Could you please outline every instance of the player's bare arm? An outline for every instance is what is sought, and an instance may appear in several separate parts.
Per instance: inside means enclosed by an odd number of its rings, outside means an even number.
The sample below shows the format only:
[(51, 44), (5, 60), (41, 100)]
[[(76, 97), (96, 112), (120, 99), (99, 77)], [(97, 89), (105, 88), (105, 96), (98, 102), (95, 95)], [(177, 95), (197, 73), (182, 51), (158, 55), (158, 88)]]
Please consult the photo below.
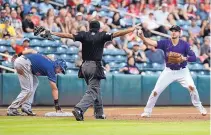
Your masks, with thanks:
[(122, 36), (134, 31), (135, 29), (135, 27), (132, 27), (124, 30), (120, 30), (116, 32), (113, 33), (113, 38)]
[(51, 81), (50, 80), (50, 84), (52, 91), (52, 95), (54, 100), (58, 100), (58, 89), (55, 82)]
[(144, 44), (149, 45), (156, 47), (157, 47), (157, 41), (151, 40), (153, 39), (147, 38), (145, 37), (142, 30), (141, 29), (140, 27), (137, 31), (137, 35), (141, 38), (144, 43)]
[(72, 34), (66, 33), (55, 32), (51, 32), (51, 34), (62, 38), (67, 38), (74, 39), (74, 36)]

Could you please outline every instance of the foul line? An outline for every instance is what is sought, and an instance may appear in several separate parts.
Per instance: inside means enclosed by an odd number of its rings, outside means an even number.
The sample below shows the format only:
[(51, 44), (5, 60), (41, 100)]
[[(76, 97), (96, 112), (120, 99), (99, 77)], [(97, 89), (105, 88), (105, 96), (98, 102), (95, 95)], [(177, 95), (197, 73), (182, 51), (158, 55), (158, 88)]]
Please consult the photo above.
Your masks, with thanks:
[[(153, 114), (152, 112), (152, 116), (157, 115), (198, 115), (196, 114), (202, 115), (199, 113), (165, 113), (159, 114), (157, 113)], [(121, 114), (121, 116), (138, 116), (142, 114), (140, 114)], [(207, 115), (210, 115), (211, 113), (207, 113)]]

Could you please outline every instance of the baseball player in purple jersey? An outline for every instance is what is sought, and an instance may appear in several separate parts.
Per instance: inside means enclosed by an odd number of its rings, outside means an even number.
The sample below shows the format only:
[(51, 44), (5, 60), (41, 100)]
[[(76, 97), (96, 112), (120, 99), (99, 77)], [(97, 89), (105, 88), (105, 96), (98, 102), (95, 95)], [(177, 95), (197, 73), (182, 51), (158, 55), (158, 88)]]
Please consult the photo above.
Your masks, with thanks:
[[(152, 112), (152, 110), (159, 96), (168, 85), (175, 81), (179, 82), (181, 85), (189, 90), (191, 98), (193, 104), (199, 111), (204, 117), (207, 113), (206, 109), (203, 107), (200, 101), (199, 95), (189, 70), (187, 67), (187, 62), (194, 62), (196, 61), (196, 57), (194, 53), (190, 48), (190, 45), (186, 42), (180, 39), (179, 38), (181, 33), (181, 29), (179, 26), (173, 25), (170, 29), (171, 33), (171, 37), (172, 38), (163, 40), (157, 41), (152, 40), (148, 38), (145, 38), (141, 29), (139, 29), (137, 33), (138, 35), (143, 41), (146, 45), (150, 45), (158, 48), (163, 50), (165, 55), (166, 66), (159, 77), (155, 86), (149, 98), (146, 107), (145, 106), (144, 111), (141, 115), (141, 117), (150, 117)], [(172, 63), (168, 61), (169, 59), (169, 54), (172, 53), (176, 53), (182, 56), (178, 59), (182, 60), (178, 63)]]

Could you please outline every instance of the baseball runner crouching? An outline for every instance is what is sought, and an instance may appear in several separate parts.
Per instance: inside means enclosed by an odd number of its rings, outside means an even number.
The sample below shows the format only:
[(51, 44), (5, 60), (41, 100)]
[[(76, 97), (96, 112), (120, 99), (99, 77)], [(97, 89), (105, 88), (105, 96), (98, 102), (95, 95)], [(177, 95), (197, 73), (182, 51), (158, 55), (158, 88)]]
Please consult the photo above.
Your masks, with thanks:
[(51, 88), (52, 88), (52, 94), (54, 101), (56, 111), (61, 111), (61, 108), (58, 101), (58, 89), (56, 85), (56, 74), (59, 73), (65, 73), (67, 67), (66, 63), (63, 59), (59, 59), (55, 61), (53, 61), (49, 58), (43, 55), (39, 54), (27, 54), (21, 56), (16, 59), (14, 63), (14, 67), (17, 71), (21, 87), (22, 90), (18, 96), (12, 103), (8, 108), (7, 113), (8, 116), (18, 116), (22, 114), (20, 113), (19, 113), (17, 109), (21, 106), (21, 111), (31, 116), (35, 116), (36, 114), (32, 112), (31, 106), (33, 101), (34, 95), (38, 85), (38, 80), (37, 76), (47, 76), (49, 80)]
[(200, 101), (199, 95), (189, 70), (186, 66), (187, 66), (187, 62), (194, 62), (196, 61), (196, 57), (194, 53), (190, 48), (190, 45), (186, 42), (180, 39), (179, 38), (181, 30), (182, 29), (178, 26), (174, 25), (170, 28), (171, 33), (171, 37), (172, 38), (163, 40), (157, 41), (152, 40), (148, 38), (145, 38), (141, 29), (138, 30), (138, 36), (142, 39), (145, 44), (153, 46), (163, 50), (165, 55), (166, 66), (165, 68), (159, 77), (155, 86), (149, 98), (146, 106), (143, 113), (140, 115), (143, 117), (150, 117), (152, 112), (152, 110), (159, 96), (168, 85), (175, 81), (179, 82), (181, 85), (189, 90), (191, 98), (193, 104), (199, 111), (204, 117), (207, 113), (206, 109), (203, 107)]

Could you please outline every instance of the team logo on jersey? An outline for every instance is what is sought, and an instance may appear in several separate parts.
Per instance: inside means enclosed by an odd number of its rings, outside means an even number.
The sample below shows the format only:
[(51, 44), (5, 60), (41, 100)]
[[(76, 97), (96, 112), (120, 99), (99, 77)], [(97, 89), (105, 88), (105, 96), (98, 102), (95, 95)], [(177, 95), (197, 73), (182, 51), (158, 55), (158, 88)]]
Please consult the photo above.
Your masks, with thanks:
[(111, 33), (106, 33), (106, 35), (111, 35)]

